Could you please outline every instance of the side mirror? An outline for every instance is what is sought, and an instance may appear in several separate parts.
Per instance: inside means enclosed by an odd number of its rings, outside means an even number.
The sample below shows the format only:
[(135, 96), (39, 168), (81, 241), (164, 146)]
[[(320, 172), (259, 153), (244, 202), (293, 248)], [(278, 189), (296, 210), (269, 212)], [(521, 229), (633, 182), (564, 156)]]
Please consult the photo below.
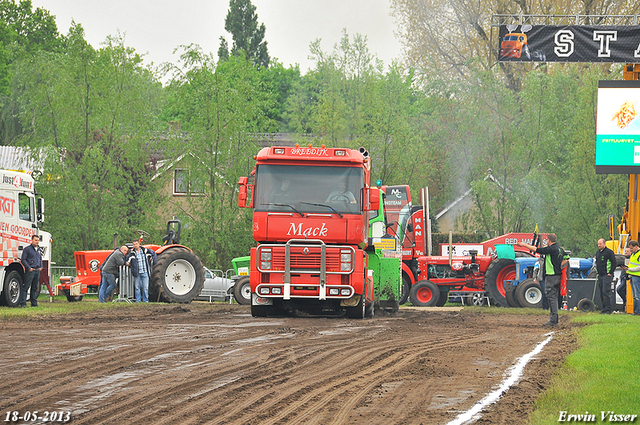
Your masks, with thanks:
[(44, 213), (45, 207), (44, 198), (37, 198), (37, 214), (36, 212), (37, 221), (43, 223), (45, 219)]
[(368, 191), (369, 196), (368, 199), (369, 206), (368, 211), (376, 211), (379, 209), (380, 203), (380, 190), (376, 188), (369, 188)]
[(252, 208), (252, 199), (249, 199), (248, 195), (250, 190), (252, 190), (253, 186), (248, 184), (249, 178), (247, 177), (240, 177), (238, 184), (240, 185), (238, 199), (238, 203), (239, 207), (244, 208)]

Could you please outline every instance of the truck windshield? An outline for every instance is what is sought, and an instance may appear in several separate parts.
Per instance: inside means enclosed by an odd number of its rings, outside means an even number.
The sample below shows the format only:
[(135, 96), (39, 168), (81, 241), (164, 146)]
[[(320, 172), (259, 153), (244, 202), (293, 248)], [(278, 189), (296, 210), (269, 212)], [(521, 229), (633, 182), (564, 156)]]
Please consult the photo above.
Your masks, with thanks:
[(363, 181), (363, 169), (355, 167), (299, 166), (262, 164), (257, 166), (254, 210), (259, 211), (272, 211), (294, 213), (328, 213), (353, 214), (361, 212), (361, 205)]

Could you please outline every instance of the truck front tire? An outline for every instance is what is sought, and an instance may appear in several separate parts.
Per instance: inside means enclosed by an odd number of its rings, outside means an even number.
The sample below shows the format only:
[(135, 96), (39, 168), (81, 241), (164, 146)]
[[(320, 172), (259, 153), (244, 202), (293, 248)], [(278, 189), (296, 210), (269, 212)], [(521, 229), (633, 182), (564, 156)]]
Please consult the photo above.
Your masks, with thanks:
[(3, 285), (2, 298), (4, 305), (10, 307), (16, 307), (19, 303), (20, 291), (22, 283), (22, 278), (17, 271), (13, 270), (6, 275)]

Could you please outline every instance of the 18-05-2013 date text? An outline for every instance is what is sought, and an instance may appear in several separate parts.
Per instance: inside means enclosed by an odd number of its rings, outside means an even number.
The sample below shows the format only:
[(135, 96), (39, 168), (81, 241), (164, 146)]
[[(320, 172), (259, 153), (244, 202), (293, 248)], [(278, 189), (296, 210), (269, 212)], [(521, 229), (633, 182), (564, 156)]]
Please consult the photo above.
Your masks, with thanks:
[(38, 421), (41, 422), (48, 422), (65, 423), (71, 421), (71, 412), (67, 411), (27, 411), (23, 413), (16, 411), (7, 411), (5, 413), (4, 422), (34, 422)]

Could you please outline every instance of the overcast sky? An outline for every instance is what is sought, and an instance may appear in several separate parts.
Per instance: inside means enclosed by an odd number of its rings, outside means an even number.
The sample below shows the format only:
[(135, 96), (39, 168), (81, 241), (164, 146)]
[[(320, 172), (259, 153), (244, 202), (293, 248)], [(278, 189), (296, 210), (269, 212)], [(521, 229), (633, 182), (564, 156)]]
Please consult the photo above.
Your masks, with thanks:
[[(231, 37), (224, 29), (224, 22), (229, 6), (229, 0), (107, 0), (31, 0), (34, 7), (42, 7), (55, 16), (59, 32), (67, 34), (72, 20), (83, 25), (88, 43), (98, 49), (107, 36), (120, 32), (126, 35), (125, 42), (139, 53), (146, 54), (145, 63), (177, 62), (177, 56), (172, 54), (177, 45), (199, 44), (205, 52), (212, 52), (217, 55), (220, 35), (226, 36), (231, 48), (232, 42)], [(298, 63), (303, 74), (314, 65), (308, 58), (310, 43), (318, 38), (322, 39), (321, 48), (329, 52), (340, 39), (344, 27), (351, 36), (357, 33), (367, 36), (369, 50), (388, 65), (395, 59), (401, 59), (402, 48), (394, 33), (396, 25), (390, 14), (389, 0), (251, 0), (257, 8), (258, 21), (265, 24), (269, 55), (287, 66)]]

